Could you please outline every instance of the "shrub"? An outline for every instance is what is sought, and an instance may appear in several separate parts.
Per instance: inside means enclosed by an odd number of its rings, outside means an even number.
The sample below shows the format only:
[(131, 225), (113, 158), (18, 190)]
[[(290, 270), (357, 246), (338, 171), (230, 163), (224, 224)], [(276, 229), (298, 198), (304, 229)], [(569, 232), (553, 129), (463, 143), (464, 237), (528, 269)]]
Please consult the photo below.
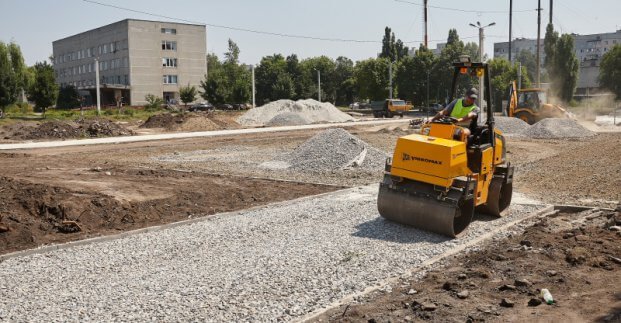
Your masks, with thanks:
[(158, 109), (164, 104), (164, 100), (163, 99), (152, 94), (148, 94), (144, 97), (147, 102), (146, 106), (145, 104), (145, 109), (148, 111), (153, 111)]

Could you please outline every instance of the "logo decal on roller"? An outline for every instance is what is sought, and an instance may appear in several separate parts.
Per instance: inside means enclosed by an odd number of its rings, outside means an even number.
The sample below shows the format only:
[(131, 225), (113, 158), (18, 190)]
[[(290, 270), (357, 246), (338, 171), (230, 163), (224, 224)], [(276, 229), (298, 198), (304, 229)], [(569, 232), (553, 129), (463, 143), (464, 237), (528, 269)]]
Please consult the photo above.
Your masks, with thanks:
[(406, 153), (402, 153), (402, 161), (412, 161), (410, 160), (416, 161), (434, 164), (438, 165), (442, 165), (442, 161), (434, 160), (410, 155)]

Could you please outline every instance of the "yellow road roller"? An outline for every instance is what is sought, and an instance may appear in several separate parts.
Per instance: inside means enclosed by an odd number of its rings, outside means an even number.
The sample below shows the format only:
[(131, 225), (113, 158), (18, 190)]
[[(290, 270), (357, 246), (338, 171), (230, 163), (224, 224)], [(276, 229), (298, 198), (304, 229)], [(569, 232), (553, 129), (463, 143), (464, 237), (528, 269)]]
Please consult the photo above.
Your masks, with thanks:
[[(378, 197), (378, 210), (380, 215), (389, 220), (451, 237), (457, 237), (463, 233), (473, 219), (474, 212), (485, 213), (498, 217), (511, 204), (513, 175), (514, 169), (506, 159), (506, 144), (502, 132), (494, 127), (494, 118), (490, 96), (491, 90), (487, 63), (471, 62), (468, 57), (460, 57), (460, 61), (454, 64), (454, 70), (451, 97), (455, 97), (459, 76), (473, 77), (484, 76), (486, 106), (486, 124), (479, 125), (475, 118), (468, 126), (456, 125), (457, 119), (445, 116), (425, 124), (421, 128), (420, 134), (412, 134), (398, 138), (393, 156), (387, 159), (384, 178), (380, 185)], [(470, 131), (462, 131), (466, 128)]]

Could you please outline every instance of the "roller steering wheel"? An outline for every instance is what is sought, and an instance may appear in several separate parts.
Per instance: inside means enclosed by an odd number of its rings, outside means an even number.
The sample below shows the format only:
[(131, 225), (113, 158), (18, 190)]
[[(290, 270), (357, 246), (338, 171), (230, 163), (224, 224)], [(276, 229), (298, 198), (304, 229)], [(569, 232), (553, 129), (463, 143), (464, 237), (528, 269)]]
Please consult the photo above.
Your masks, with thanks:
[(450, 116), (443, 116), (437, 120), (435, 121), (439, 123), (450, 124), (454, 124), (458, 122), (458, 119)]

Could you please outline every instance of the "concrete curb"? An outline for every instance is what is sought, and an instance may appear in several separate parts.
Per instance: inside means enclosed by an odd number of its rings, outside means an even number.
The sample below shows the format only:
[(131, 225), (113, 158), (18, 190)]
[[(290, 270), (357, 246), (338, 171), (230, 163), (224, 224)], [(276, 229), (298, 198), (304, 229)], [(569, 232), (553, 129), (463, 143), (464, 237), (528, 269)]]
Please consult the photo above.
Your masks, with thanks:
[(355, 126), (397, 123), (409, 123), (409, 119), (399, 119), (395, 120), (388, 120), (368, 121), (337, 123), (319, 124), (296, 126), (271, 127), (225, 130), (163, 134), (99, 138), (75, 140), (56, 141), (46, 142), (33, 142), (13, 144), (0, 144), (0, 150), (13, 150), (61, 147), (106, 144), (114, 144), (149, 141), (173, 139), (179, 139), (201, 137), (211, 137), (231, 135), (291, 131), (299, 130), (318, 129), (337, 127), (351, 127)]

